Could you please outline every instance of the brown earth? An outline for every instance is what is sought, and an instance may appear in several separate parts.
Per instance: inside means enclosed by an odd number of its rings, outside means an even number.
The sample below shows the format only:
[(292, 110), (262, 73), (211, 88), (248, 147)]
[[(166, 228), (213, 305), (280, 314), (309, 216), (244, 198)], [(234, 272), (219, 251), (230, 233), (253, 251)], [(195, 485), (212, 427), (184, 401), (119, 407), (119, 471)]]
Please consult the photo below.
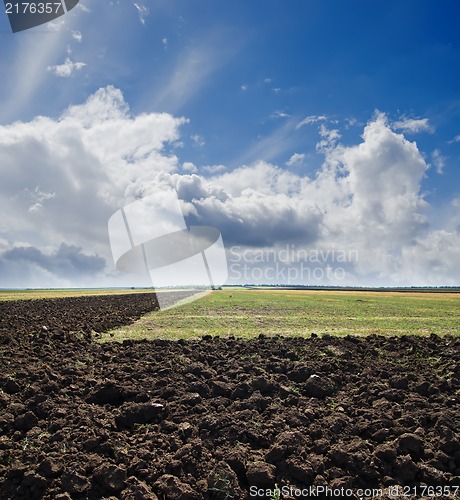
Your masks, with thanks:
[(251, 485), (258, 490), (287, 486), (304, 489), (314, 485), (332, 488), (386, 488), (395, 484), (412, 488), (460, 486), (460, 438), (459, 433), (460, 373), (460, 339), (451, 337), (320, 337), (298, 338), (260, 336), (251, 342), (226, 337), (174, 342), (161, 340), (98, 344), (93, 339), (95, 333), (129, 323), (157, 306), (152, 293), (123, 296), (102, 296), (7, 302), (0, 303), (0, 498), (24, 498), (219, 499), (262, 498), (249, 495)]

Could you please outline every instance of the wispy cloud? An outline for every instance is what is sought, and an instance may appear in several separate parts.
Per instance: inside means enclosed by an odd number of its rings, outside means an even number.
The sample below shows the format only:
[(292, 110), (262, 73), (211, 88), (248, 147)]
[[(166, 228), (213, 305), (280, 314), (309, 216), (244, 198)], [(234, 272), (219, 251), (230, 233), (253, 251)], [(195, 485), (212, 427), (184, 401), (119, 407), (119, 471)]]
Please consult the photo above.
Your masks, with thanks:
[(145, 25), (146, 21), (146, 19), (148, 16), (150, 12), (148, 7), (147, 7), (143, 4), (139, 2), (134, 2), (133, 4), (137, 11), (140, 23), (144, 25)]
[(198, 147), (203, 147), (206, 143), (204, 139), (201, 135), (195, 134), (191, 136), (191, 138), (194, 144)]
[(314, 124), (318, 122), (325, 121), (327, 120), (327, 117), (323, 115), (310, 115), (305, 118), (299, 122), (296, 126), (297, 130), (298, 129), (306, 125), (309, 125)]
[(72, 38), (78, 42), (81, 42), (82, 40), (82, 35), (80, 31), (75, 30), (73, 31), (72, 32)]
[(207, 86), (211, 83), (213, 75), (231, 59), (240, 49), (242, 42), (230, 45), (222, 38), (230, 35), (218, 33), (213, 33), (203, 37), (201, 44), (187, 49), (178, 57), (170, 73), (163, 79), (162, 86), (156, 94), (153, 104), (156, 109), (165, 109), (170, 112), (180, 112), (181, 108)]
[(305, 161), (306, 155), (301, 153), (294, 153), (286, 163), (287, 166), (292, 167), (299, 167), (303, 165)]
[(284, 112), (280, 111), (276, 111), (270, 115), (272, 119), (273, 118), (289, 118), (292, 116)]
[(287, 119), (282, 125), (278, 127), (268, 135), (260, 138), (237, 158), (232, 163), (233, 166), (252, 163), (257, 160), (272, 161), (280, 155), (293, 148), (297, 140), (294, 133), (295, 129), (293, 122), (293, 119)]
[(437, 173), (442, 174), (444, 169), (445, 163), (446, 158), (442, 155), (439, 149), (435, 149), (432, 153), (431, 155), (432, 161), (434, 165), (436, 168)]
[[(0, 110), (0, 120), (4, 122), (17, 119), (25, 113), (28, 117), (30, 112), (39, 107), (49, 91), (48, 85), (50, 72), (46, 69), (53, 66), (57, 61), (65, 59), (67, 45), (70, 40), (77, 41), (78, 35), (74, 28), (83, 14), (83, 9), (75, 9), (68, 15), (62, 17), (66, 18), (59, 22), (47, 23), (43, 29), (19, 38), (12, 48), (11, 57), (0, 63), (2, 103)], [(6, 66), (8, 60), (8, 69)]]
[(401, 130), (407, 133), (412, 133), (427, 132), (431, 133), (435, 130), (429, 123), (429, 118), (417, 119), (412, 119), (403, 117), (402, 119), (393, 123), (393, 128), (396, 130)]
[(2, 120), (15, 119), (32, 102), (34, 97), (41, 87), (47, 74), (44, 69), (49, 61), (55, 59), (62, 50), (62, 43), (65, 32), (61, 31), (53, 34), (40, 34), (41, 39), (38, 45), (36, 37), (25, 37), (14, 53), (12, 59), (13, 63), (8, 69), (2, 72), (2, 92), (4, 97), (0, 113)]

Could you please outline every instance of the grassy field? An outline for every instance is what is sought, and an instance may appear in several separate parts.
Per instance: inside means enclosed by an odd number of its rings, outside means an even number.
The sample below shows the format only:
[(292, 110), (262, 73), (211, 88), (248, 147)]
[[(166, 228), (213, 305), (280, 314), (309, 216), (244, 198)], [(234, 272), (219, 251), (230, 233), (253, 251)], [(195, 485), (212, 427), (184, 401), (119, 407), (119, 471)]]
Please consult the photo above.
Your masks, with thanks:
[(352, 334), (359, 335), (377, 334), (388, 335), (414, 334), (419, 335), (444, 334), (460, 335), (460, 294), (449, 293), (383, 292), (368, 292), (276, 290), (257, 290), (225, 289), (210, 294), (199, 300), (179, 307), (152, 313), (145, 316), (132, 325), (115, 330), (103, 336), (102, 341), (147, 338), (161, 338), (174, 339), (199, 337), (206, 334), (226, 336), (251, 337), (261, 334), (308, 335), (312, 333), (342, 335)]

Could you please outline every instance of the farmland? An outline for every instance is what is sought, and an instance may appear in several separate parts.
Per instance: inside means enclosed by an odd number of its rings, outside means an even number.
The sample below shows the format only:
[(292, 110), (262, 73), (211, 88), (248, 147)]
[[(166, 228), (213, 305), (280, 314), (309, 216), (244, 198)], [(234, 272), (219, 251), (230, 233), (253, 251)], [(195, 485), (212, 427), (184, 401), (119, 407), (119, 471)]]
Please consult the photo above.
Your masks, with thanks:
[(358, 335), (378, 334), (383, 335), (428, 335), (432, 333), (439, 335), (460, 335), (460, 293), (390, 292), (363, 292), (225, 289), (209, 294), (200, 300), (175, 308), (145, 316), (135, 323), (106, 335), (104, 339), (122, 340), (126, 338), (163, 338), (167, 339), (194, 338), (204, 335), (232, 335), (245, 338), (251, 338), (261, 333), (269, 335), (278, 334), (290, 336), (302, 336), (311, 334)]
[(324, 292), (224, 289), (179, 307), (159, 311), (154, 293), (134, 292), (42, 298), (47, 292), (38, 292), (34, 300), (0, 300), (0, 498), (69, 498), (224, 499), (273, 498), (271, 494), (249, 497), (250, 487), (263, 491), (278, 487), (347, 489), (380, 488), (383, 498), (390, 498), (388, 487), (409, 487), (413, 498), (421, 498), (423, 487), (444, 488), (453, 498), (460, 480), (459, 424), (460, 384), (459, 294)]

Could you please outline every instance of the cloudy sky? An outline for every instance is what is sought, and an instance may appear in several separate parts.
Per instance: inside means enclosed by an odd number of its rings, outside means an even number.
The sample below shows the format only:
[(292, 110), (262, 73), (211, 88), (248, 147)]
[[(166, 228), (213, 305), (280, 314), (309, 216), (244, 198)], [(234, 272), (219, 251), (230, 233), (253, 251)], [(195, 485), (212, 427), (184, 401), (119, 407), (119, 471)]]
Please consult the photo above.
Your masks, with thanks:
[(460, 285), (460, 94), (459, 89), (460, 41), (458, 0), (389, 0), (385, 2), (316, 0), (262, 1), (160, 0), (118, 1), (84, 0), (60, 20), (12, 35), (5, 12), (0, 18), (0, 287), (32, 287), (132, 285), (133, 279), (114, 270), (107, 226), (110, 215), (133, 201), (172, 187), (177, 189), (188, 224), (214, 226), (221, 231), (228, 258), (229, 283), (257, 282), (350, 285)]

